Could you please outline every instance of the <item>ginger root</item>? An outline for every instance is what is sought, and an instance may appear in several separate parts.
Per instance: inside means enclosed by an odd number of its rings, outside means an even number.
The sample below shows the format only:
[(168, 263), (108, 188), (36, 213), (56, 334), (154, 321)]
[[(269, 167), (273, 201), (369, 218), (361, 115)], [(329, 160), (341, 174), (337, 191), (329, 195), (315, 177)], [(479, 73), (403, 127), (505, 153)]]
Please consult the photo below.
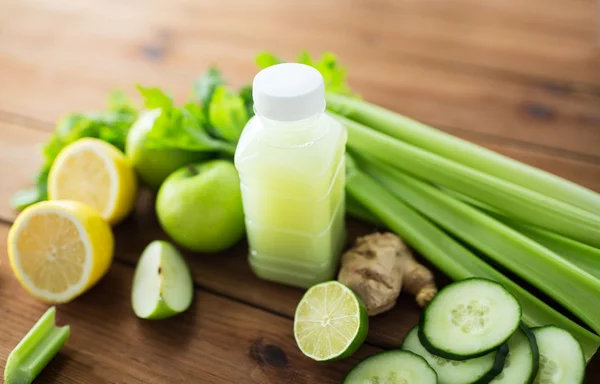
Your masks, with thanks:
[(389, 310), (394, 306), (402, 288), (414, 295), (419, 306), (424, 307), (430, 302), (437, 292), (432, 272), (416, 261), (407, 245), (397, 236), (391, 233), (374, 233), (369, 235), (357, 238), (355, 246), (343, 254), (338, 280), (350, 288), (360, 297), (367, 308), (369, 316), (373, 316)]

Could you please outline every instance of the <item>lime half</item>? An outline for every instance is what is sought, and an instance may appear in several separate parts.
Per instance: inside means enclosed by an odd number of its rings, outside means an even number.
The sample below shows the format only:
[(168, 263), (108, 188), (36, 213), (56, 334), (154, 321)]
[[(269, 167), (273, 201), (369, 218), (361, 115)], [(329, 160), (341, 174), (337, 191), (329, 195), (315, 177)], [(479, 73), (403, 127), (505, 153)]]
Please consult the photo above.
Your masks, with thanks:
[(357, 296), (346, 286), (336, 281), (330, 281), (313, 286), (308, 290), (299, 303), (295, 313), (294, 324), (294, 333), (296, 341), (301, 351), (307, 356), (317, 361), (326, 361), (337, 360), (348, 357), (354, 353), (365, 340), (368, 330), (368, 316), (366, 308)]

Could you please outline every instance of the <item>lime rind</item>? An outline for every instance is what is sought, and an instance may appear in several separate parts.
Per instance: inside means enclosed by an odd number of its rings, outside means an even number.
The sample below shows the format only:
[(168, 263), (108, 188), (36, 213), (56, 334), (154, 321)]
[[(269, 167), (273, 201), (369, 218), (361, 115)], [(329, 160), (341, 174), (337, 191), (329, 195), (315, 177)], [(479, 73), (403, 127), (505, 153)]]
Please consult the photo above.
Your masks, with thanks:
[(316, 361), (329, 361), (343, 359), (353, 354), (363, 343), (368, 330), (368, 317), (366, 308), (354, 292), (344, 285), (335, 281), (318, 284), (310, 288), (301, 300), (296, 310), (294, 322), (294, 335), (298, 346), (304, 355)]

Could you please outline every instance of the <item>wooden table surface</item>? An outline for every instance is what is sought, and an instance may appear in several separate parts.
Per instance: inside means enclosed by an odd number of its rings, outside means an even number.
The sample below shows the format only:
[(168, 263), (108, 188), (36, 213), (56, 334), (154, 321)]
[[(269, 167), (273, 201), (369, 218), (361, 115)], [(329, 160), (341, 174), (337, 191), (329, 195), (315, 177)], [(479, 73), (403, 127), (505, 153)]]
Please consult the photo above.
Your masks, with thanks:
[[(365, 98), (600, 192), (600, 22), (595, 0), (259, 0), (253, 1), (215, 0), (0, 0), (0, 368), (14, 346), (48, 307), (23, 292), (7, 265), (6, 233), (17, 213), (9, 207), (8, 198), (17, 190), (30, 184), (30, 177), (40, 164), (39, 145), (47, 139), (57, 118), (68, 111), (102, 109), (107, 92), (118, 87), (132, 93), (135, 82), (167, 88), (180, 102), (187, 97), (193, 79), (216, 63), (236, 87), (251, 80), (256, 71), (252, 57), (267, 48), (289, 59), (304, 48), (316, 53), (332, 49), (349, 68), (351, 85)], [(303, 291), (262, 281), (253, 276), (247, 265), (244, 243), (227, 253), (214, 255), (186, 254), (197, 286), (194, 303), (190, 311), (169, 320), (153, 322), (135, 318), (129, 300), (133, 269), (140, 252), (150, 240), (166, 237), (159, 229), (152, 210), (152, 197), (146, 194), (140, 198), (135, 214), (115, 229), (117, 240), (116, 260), (107, 276), (93, 289), (70, 304), (58, 306), (58, 321), (72, 325), (72, 338), (35, 383), (337, 383), (360, 358), (399, 345), (407, 330), (417, 322), (418, 309), (410, 297), (403, 296), (393, 311), (372, 319), (368, 339), (352, 359), (321, 365), (303, 356), (295, 345), (292, 330), (293, 312)], [(588, 383), (600, 383), (600, 358), (589, 363)], [(370, 227), (350, 222), (353, 233), (370, 232)]]

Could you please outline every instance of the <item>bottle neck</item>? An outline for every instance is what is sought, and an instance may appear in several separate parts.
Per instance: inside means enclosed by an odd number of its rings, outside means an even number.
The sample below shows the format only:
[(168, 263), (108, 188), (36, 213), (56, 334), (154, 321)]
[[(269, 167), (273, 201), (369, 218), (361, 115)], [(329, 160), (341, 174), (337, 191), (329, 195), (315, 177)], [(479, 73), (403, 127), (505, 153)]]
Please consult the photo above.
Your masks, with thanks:
[(320, 113), (305, 119), (296, 121), (286, 122), (271, 120), (259, 115), (258, 117), (265, 134), (265, 140), (271, 145), (283, 147), (300, 147), (310, 145), (326, 135), (327, 128), (327, 124), (324, 124), (325, 113)]

